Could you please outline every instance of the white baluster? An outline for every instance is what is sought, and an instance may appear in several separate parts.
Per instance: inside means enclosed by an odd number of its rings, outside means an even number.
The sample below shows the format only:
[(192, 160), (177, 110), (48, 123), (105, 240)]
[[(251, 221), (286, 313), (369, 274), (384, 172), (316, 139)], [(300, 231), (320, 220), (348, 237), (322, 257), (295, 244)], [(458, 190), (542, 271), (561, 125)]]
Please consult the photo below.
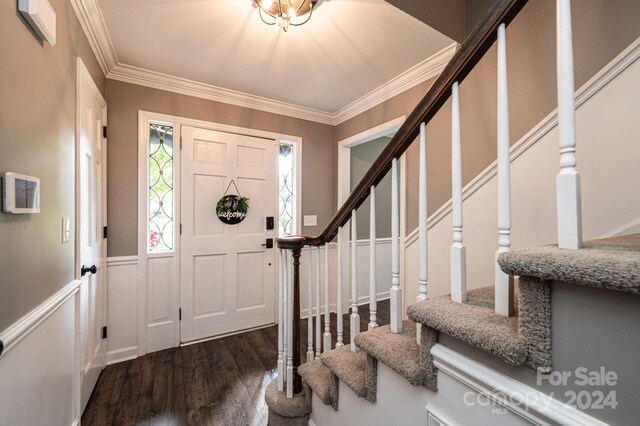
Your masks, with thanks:
[[(418, 240), (419, 252), (419, 274), (418, 279), (419, 289), (419, 293), (416, 299), (417, 303), (421, 302), (428, 299), (428, 221), (427, 179), (427, 163), (426, 140), (426, 125), (423, 121), (420, 126), (420, 142), (419, 165), (419, 236)], [(416, 338), (419, 345), (421, 342), (421, 324), (418, 323), (416, 329)]]
[(324, 244), (324, 286), (325, 298), (324, 296), (325, 304), (325, 321), (323, 349), (324, 352), (331, 350), (331, 343), (330, 320), (330, 300), (329, 277), (329, 244)]
[(337, 338), (336, 347), (340, 347), (344, 345), (343, 340), (343, 288), (342, 265), (343, 258), (342, 247), (342, 227), (339, 227), (337, 237)]
[(308, 246), (308, 305), (307, 328), (307, 337), (308, 341), (307, 350), (307, 362), (311, 362), (314, 358), (313, 337), (313, 302), (312, 298), (313, 294), (313, 284), (312, 279), (313, 267), (313, 259), (311, 246)]
[(321, 336), (321, 304), (320, 281), (320, 248), (321, 247), (317, 246), (315, 251), (316, 255), (316, 292), (315, 290), (316, 300), (315, 322), (316, 328), (316, 337), (315, 341), (316, 345), (316, 358), (319, 358), (321, 351), (321, 343), (322, 345)]
[(398, 170), (397, 159), (392, 159), (392, 216), (392, 286), (390, 290), (390, 311), (391, 321), (390, 325), (391, 329), (395, 334), (403, 331), (403, 299), (402, 290), (399, 285), (400, 283), (399, 277), (400, 265), (399, 259), (400, 247), (399, 199)]
[(283, 391), (284, 387), (284, 378), (285, 374), (284, 361), (284, 322), (283, 324), (284, 316), (284, 310), (285, 306), (284, 301), (284, 269), (285, 267), (283, 257), (283, 249), (278, 249), (278, 267), (279, 271), (278, 290), (278, 355), (277, 368), (278, 372), (277, 387), (278, 391)]
[(358, 312), (357, 271), (357, 231), (356, 210), (354, 209), (351, 216), (351, 254), (350, 258), (351, 262), (351, 305), (350, 328), (350, 333), (351, 349), (354, 353), (359, 351), (355, 344), (354, 340), (360, 331), (360, 317)]
[(499, 247), (496, 253), (495, 272), (495, 312), (501, 315), (508, 316), (512, 314), (513, 300), (513, 277), (509, 274), (505, 274), (497, 263), (497, 259), (499, 255), (510, 250), (511, 214), (510, 171), (510, 158), (508, 94), (507, 73), (505, 24), (501, 24), (498, 29), (498, 205), (498, 221)]
[(287, 337), (288, 341), (287, 356), (287, 367), (286, 388), (287, 398), (293, 398), (293, 316), (293, 262), (292, 253), (289, 253), (287, 257), (287, 297), (286, 301), (287, 311)]
[(459, 85), (456, 81), (452, 87), (452, 168), (453, 242), (450, 252), (451, 296), (452, 300), (459, 303), (466, 302), (467, 298), (466, 267), (466, 249), (463, 244), (462, 168), (461, 147), (460, 115), (459, 102)]
[(558, 92), (558, 117), (560, 156), (560, 171), (556, 179), (557, 189), (557, 205), (558, 243), (560, 248), (569, 249), (577, 249), (581, 247), (582, 240), (580, 176), (576, 168), (577, 163), (575, 154), (576, 146), (574, 79), (571, 13), (570, 0), (557, 0), (557, 70)]
[(370, 208), (369, 257), (369, 286), (370, 300), (369, 304), (370, 312), (370, 321), (368, 325), (368, 330), (378, 327), (377, 320), (377, 291), (376, 268), (376, 215), (375, 192), (375, 186), (371, 186), (370, 195)]
[(419, 293), (417, 297), (417, 302), (427, 300), (428, 268), (428, 226), (427, 221), (428, 217), (427, 204), (428, 206), (427, 193), (427, 165), (426, 142), (426, 125), (423, 121), (420, 126), (420, 147), (419, 170)]

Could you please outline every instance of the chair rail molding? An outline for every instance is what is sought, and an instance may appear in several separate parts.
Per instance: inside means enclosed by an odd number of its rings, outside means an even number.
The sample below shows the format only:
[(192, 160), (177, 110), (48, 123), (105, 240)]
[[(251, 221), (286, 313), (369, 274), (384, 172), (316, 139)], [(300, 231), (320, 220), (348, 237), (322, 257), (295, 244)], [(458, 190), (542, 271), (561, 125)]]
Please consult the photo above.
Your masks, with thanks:
[(0, 333), (0, 342), (2, 342), (3, 349), (0, 356), (4, 356), (23, 339), (50, 316), (71, 297), (79, 291), (81, 280), (73, 280), (63, 287), (34, 309)]

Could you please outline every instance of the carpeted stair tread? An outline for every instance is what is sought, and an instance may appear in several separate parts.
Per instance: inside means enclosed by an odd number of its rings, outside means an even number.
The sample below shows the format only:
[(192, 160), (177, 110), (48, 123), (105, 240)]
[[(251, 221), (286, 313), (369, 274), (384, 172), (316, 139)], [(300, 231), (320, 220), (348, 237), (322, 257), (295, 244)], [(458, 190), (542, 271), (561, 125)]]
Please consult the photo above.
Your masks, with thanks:
[(477, 347), (501, 358), (510, 364), (520, 365), (525, 362), (527, 355), (526, 345), (518, 332), (518, 317), (505, 317), (494, 313), (493, 309), (467, 304), (460, 304), (452, 301), (446, 296), (428, 300), (412, 305), (407, 309), (408, 317), (412, 320), (426, 325), (441, 332), (457, 338), (473, 346)]
[(337, 409), (337, 389), (332, 389), (332, 374), (328, 367), (325, 366), (319, 358), (299, 366), (298, 372), (302, 378), (325, 405), (334, 405), (334, 408)]
[(503, 271), (515, 275), (536, 277), (546, 280), (558, 280), (586, 286), (632, 293), (640, 295), (640, 233), (624, 236), (585, 242), (580, 250), (571, 250), (559, 249), (556, 245), (515, 250), (500, 255), (498, 261)]
[(300, 394), (295, 394), (293, 398), (287, 398), (285, 391), (278, 391), (277, 386), (277, 380), (272, 380), (265, 390), (265, 399), (269, 409), (284, 418), (294, 418), (305, 417), (311, 413), (311, 407), (307, 402), (306, 392), (304, 389)]
[(413, 386), (422, 386), (426, 384), (427, 376), (426, 369), (420, 366), (420, 349), (416, 339), (416, 326), (415, 322), (407, 320), (403, 322), (403, 333), (392, 333), (389, 325), (376, 328), (366, 332), (360, 333), (355, 339), (356, 345), (363, 351), (388, 366), (410, 382)]
[(373, 367), (365, 352), (352, 352), (350, 345), (345, 345), (322, 354), (320, 358), (324, 365), (328, 367), (335, 376), (342, 381), (359, 397), (375, 401), (375, 390), (370, 387), (375, 387), (377, 372), (375, 362)]
[[(464, 303), (471, 305), (487, 308), (493, 310), (495, 309), (495, 285), (492, 285), (484, 287), (468, 290), (467, 295), (467, 301)], [(516, 280), (514, 287), (514, 312), (512, 316), (518, 316), (519, 298), (519, 287)]]

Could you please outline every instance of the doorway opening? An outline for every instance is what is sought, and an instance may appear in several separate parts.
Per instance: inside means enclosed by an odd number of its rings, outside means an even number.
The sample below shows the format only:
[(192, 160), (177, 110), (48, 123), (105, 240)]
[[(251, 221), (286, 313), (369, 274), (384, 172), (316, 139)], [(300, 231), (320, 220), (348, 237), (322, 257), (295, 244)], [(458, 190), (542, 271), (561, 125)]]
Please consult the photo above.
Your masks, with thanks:
[[(403, 116), (360, 133), (339, 142), (338, 150), (338, 206), (342, 205), (405, 120)], [(376, 188), (376, 234), (377, 296), (378, 301), (389, 297), (391, 266), (391, 181), (389, 173)], [(349, 244), (357, 244), (358, 265), (367, 265), (369, 261), (369, 222), (370, 204), (366, 200), (356, 212), (357, 230), (357, 241), (350, 241), (349, 227), (342, 227), (342, 253), (350, 253)], [(400, 242), (404, 241), (405, 231), (405, 163), (403, 155), (399, 160), (400, 230)], [(358, 274), (358, 305), (369, 302), (368, 278), (367, 274)], [(349, 261), (343, 268), (343, 282), (349, 282)], [(400, 263), (404, 262), (402, 249)], [(401, 271), (401, 283), (405, 281)]]

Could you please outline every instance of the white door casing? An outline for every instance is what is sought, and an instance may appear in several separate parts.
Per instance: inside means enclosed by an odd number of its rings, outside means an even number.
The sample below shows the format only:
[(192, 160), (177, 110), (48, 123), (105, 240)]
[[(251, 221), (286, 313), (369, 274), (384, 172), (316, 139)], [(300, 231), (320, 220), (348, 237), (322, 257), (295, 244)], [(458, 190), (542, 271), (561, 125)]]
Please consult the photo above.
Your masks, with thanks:
[[(76, 218), (76, 268), (81, 280), (79, 295), (80, 348), (79, 363), (80, 413), (84, 410), (100, 373), (106, 362), (106, 341), (102, 337), (102, 327), (106, 325), (106, 252), (107, 242), (103, 235), (103, 228), (106, 224), (106, 140), (103, 136), (103, 126), (106, 125), (107, 107), (106, 103), (82, 61), (78, 57), (77, 64), (77, 160)], [(81, 268), (94, 266), (96, 271), (81, 274)]]
[[(276, 230), (266, 230), (266, 216), (277, 217), (277, 140), (261, 138), (191, 127), (182, 126), (181, 199), (182, 234), (181, 239), (181, 341), (185, 342), (273, 323), (275, 318), (275, 250), (262, 247), (267, 238), (275, 238)], [(218, 219), (215, 210), (216, 204), (232, 179), (243, 197), (249, 197), (249, 210), (245, 220), (236, 225), (226, 225)], [(236, 193), (232, 185), (229, 193)]]

